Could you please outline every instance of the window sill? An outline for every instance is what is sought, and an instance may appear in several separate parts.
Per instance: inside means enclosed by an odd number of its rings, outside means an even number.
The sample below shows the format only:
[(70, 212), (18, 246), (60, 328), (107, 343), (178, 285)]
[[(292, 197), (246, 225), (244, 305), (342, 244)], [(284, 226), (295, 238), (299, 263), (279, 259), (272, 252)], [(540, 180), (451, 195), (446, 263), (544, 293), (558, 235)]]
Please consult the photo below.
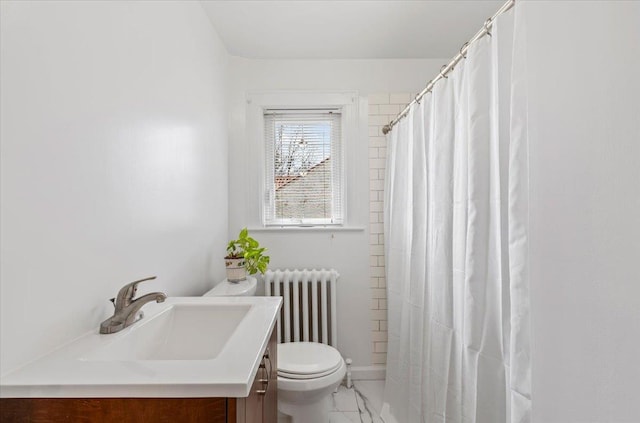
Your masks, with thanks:
[(352, 226), (333, 226), (329, 225), (325, 226), (317, 225), (319, 226), (280, 226), (258, 227), (248, 227), (249, 232), (364, 232), (366, 227)]

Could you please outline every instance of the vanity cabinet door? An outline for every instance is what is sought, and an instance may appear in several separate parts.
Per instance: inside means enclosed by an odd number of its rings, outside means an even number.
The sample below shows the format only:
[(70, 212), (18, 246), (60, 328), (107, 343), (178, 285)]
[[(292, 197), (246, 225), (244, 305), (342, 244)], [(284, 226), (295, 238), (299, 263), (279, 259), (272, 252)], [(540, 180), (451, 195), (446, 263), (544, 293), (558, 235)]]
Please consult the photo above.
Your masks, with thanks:
[(237, 401), (237, 423), (277, 423), (277, 351), (276, 332), (273, 330), (270, 337), (269, 343), (264, 353), (257, 373), (252, 386), (249, 396), (245, 398), (239, 398)]
[(244, 423), (262, 423), (266, 421), (264, 418), (264, 402), (265, 398), (264, 391), (268, 388), (263, 381), (266, 377), (266, 371), (264, 367), (264, 360), (261, 364), (251, 389), (250, 395), (245, 399), (244, 404), (245, 414), (244, 419)]
[(269, 386), (265, 394), (263, 407), (264, 423), (276, 423), (278, 414), (277, 405), (277, 393), (278, 389), (277, 382), (277, 341), (276, 332), (275, 328), (272, 332), (268, 346), (265, 353), (268, 357), (268, 363), (267, 367)]

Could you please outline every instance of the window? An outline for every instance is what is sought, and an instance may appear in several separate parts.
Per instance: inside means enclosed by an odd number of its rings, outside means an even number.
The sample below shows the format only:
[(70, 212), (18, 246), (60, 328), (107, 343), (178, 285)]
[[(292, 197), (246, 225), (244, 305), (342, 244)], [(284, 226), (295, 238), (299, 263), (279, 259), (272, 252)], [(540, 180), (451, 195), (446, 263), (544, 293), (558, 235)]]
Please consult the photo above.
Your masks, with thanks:
[(266, 160), (264, 219), (265, 225), (322, 225), (343, 223), (343, 198), (342, 155), (341, 141), (342, 135), (340, 109), (308, 110), (273, 110), (267, 109), (264, 113), (264, 127)]

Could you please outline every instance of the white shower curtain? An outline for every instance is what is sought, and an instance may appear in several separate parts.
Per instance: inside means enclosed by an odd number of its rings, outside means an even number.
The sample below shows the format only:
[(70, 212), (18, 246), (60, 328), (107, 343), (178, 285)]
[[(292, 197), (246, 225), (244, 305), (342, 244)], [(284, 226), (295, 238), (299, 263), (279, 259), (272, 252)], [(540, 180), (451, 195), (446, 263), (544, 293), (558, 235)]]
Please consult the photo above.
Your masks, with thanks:
[(431, 94), (427, 94), (389, 134), (385, 210), (385, 232), (388, 294), (388, 344), (387, 375), (383, 416), (386, 422), (413, 423), (424, 422), (523, 423), (531, 420), (528, 286), (526, 262), (527, 250), (527, 156), (525, 86), (521, 83), (526, 67), (513, 53), (523, 33), (514, 38), (513, 8), (494, 23), (491, 33), (472, 45), (467, 55), (446, 78), (437, 82)]

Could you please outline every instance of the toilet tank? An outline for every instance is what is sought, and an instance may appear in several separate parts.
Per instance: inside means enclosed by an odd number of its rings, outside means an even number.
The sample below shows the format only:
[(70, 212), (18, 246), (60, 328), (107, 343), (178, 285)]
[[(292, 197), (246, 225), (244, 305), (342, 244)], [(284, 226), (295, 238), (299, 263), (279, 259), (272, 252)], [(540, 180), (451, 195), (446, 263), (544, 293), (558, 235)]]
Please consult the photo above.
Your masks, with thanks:
[(252, 276), (247, 276), (246, 280), (235, 282), (231, 282), (225, 279), (219, 283), (212, 289), (206, 292), (203, 296), (251, 296), (255, 295), (257, 284), (257, 279)]

